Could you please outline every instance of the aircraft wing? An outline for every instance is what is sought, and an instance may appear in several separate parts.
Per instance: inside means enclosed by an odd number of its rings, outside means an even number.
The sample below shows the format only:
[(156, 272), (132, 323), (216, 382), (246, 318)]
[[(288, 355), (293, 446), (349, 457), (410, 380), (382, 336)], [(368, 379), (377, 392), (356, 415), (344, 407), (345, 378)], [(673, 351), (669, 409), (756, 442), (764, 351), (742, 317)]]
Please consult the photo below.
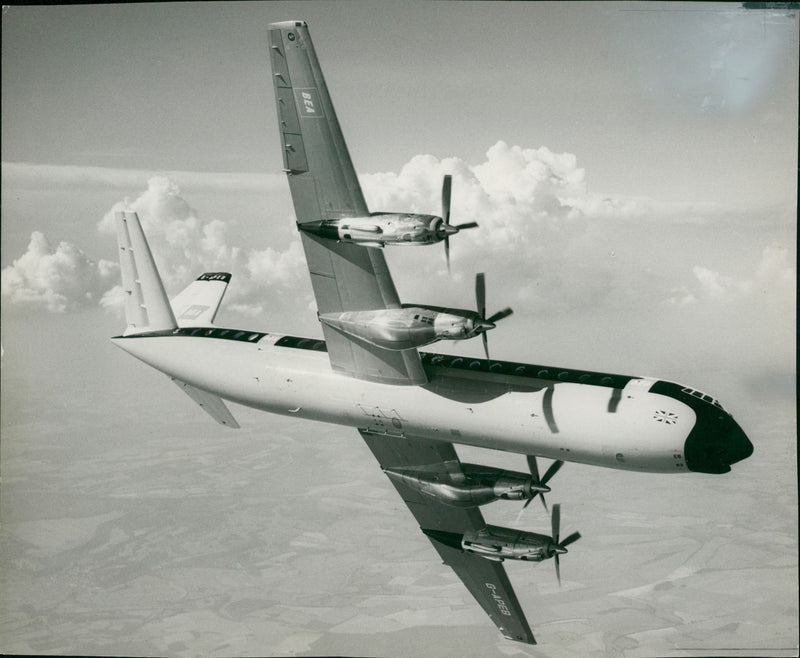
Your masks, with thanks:
[[(447, 546), (431, 538), (432, 543), (446, 564), (452, 568), (506, 638), (531, 644), (536, 644), (534, 637), (501, 562), (494, 561)], [(383, 469), (400, 467), (422, 469), (428, 472), (439, 473), (444, 477), (460, 471), (460, 462), (452, 444), (376, 433), (360, 430), (362, 436)], [(486, 524), (478, 507), (464, 508), (450, 506), (392, 479), (393, 484), (415, 517), (421, 528), (458, 533), (481, 530)]]
[[(269, 45), (284, 165), (288, 178), (298, 224), (347, 217), (363, 217), (369, 214), (305, 21), (293, 21), (270, 24)], [(300, 231), (319, 314), (400, 307), (399, 298), (381, 250), (319, 238)], [(327, 325), (322, 326), (333, 369), (355, 377), (394, 384), (424, 384), (426, 376), (416, 349), (397, 351), (385, 350), (354, 339)]]

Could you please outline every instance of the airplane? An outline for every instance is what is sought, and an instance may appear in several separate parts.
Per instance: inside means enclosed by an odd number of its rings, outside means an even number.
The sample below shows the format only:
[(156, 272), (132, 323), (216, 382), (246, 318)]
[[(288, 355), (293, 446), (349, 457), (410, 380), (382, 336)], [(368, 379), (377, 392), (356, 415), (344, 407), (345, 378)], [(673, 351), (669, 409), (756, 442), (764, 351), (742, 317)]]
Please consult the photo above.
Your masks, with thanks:
[[(488, 359), (465, 357), (419, 351), (418, 346), (453, 337), (446, 323), (458, 325), (459, 338), (482, 337), (510, 308), (486, 318), (484, 277), (476, 280), (477, 312), (402, 304), (378, 241), (361, 242), (317, 230), (327, 221), (338, 221), (339, 229), (353, 218), (373, 218), (366, 206), (305, 21), (270, 23), (268, 37), (284, 164), (319, 315), (322, 339), (216, 326), (214, 319), (232, 276), (224, 272), (206, 272), (173, 299), (168, 299), (136, 212), (122, 211), (115, 214), (127, 327), (113, 343), (169, 377), (220, 425), (239, 427), (225, 400), (268, 412), (356, 428), (433, 546), (506, 638), (534, 645), (536, 640), (503, 566), (504, 560), (537, 561), (553, 559), (560, 582), (559, 558), (581, 535), (575, 532), (560, 540), (560, 506), (552, 506), (551, 536), (488, 525), (479, 507), (501, 500), (529, 502), (550, 492), (548, 483), (565, 462), (652, 473), (725, 473), (754, 451), (746, 434), (716, 399), (695, 389), (666, 380)], [(457, 444), (525, 455), (527, 471), (512, 471), (459, 461)], [(539, 476), (538, 458), (554, 460), (543, 477)]]

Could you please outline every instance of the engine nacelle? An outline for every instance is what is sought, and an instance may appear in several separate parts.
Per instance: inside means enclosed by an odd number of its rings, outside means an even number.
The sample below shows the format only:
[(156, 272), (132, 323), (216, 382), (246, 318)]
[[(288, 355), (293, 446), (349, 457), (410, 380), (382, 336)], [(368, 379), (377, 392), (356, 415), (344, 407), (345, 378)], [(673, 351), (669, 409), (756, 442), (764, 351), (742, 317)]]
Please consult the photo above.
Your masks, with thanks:
[(369, 246), (382, 247), (386, 245), (422, 245), (433, 244), (444, 239), (454, 231), (443, 228), (444, 220), (440, 217), (424, 214), (379, 212), (363, 217), (353, 217), (338, 219), (329, 219), (298, 224), (299, 230), (327, 239)]
[(475, 328), (477, 324), (474, 318), (476, 314), (470, 311), (462, 311), (444, 312), (419, 306), (411, 306), (402, 308), (355, 311), (322, 314), (318, 317), (321, 322), (349, 335), (381, 348), (392, 350), (401, 350), (419, 347), (440, 340), (450, 340), (465, 339), (476, 335)]
[(545, 485), (534, 484), (533, 478), (528, 474), (472, 464), (461, 464), (461, 472), (450, 474), (431, 473), (421, 470), (398, 468), (385, 469), (386, 475), (395, 482), (400, 482), (424, 495), (430, 496), (445, 504), (456, 507), (472, 507), (479, 506), (499, 500), (528, 500), (538, 493), (545, 493), (551, 490)]
[(557, 545), (551, 537), (535, 533), (489, 525), (480, 530), (464, 534), (435, 530), (422, 529), (428, 536), (446, 545), (475, 554), (490, 560), (501, 561), (508, 559), (539, 562), (552, 557), (557, 553), (567, 553), (566, 549)]

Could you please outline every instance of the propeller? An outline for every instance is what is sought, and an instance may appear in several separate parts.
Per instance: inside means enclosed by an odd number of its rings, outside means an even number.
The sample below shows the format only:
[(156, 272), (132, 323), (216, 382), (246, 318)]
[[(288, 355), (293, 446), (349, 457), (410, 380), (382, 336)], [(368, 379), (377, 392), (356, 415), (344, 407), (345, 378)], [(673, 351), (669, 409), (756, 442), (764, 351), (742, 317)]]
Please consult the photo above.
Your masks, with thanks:
[(478, 273), (476, 276), (476, 297), (478, 317), (475, 321), (474, 327), (476, 332), (482, 335), (484, 350), (488, 361), (489, 358), (488, 342), (486, 332), (491, 329), (495, 328), (496, 322), (512, 314), (513, 310), (507, 307), (486, 319), (486, 306), (485, 273)]
[(452, 184), (452, 176), (448, 174), (444, 176), (442, 188), (442, 217), (443, 221), (438, 230), (438, 237), (443, 238), (448, 271), (450, 271), (450, 254), (449, 237), (463, 229), (475, 228), (479, 225), (475, 222), (471, 222), (455, 225), (450, 225), (450, 208)]
[(559, 555), (568, 552), (566, 547), (578, 540), (581, 536), (579, 532), (575, 532), (568, 536), (563, 541), (559, 541), (560, 520), (560, 504), (554, 504), (551, 518), (552, 544), (549, 548), (550, 555), (554, 557), (556, 572), (559, 584), (561, 586)]
[[(552, 463), (545, 473), (544, 477), (540, 479), (537, 460), (535, 456), (527, 456), (527, 460), (532, 477), (532, 482), (534, 493), (526, 502), (523, 507), (524, 510), (538, 495), (547, 511), (547, 506), (544, 493), (550, 492), (550, 488), (546, 486), (548, 481), (555, 475), (565, 462), (559, 460)], [(542, 488), (537, 491), (536, 488)]]

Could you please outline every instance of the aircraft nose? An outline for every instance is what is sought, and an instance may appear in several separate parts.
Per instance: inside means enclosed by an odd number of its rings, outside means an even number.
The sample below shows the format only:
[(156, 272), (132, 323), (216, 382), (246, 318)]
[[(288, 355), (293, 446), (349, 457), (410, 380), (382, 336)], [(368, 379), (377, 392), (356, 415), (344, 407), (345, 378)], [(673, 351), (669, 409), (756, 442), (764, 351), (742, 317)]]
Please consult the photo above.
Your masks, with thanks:
[(729, 464), (732, 464), (744, 460), (753, 454), (754, 449), (753, 445), (739, 425), (729, 416), (728, 440), (727, 444), (726, 457)]
[(686, 441), (685, 446), (686, 465), (690, 471), (717, 474), (730, 472), (731, 465), (749, 457), (754, 451), (753, 445), (736, 421), (728, 413), (711, 411), (698, 421)]

